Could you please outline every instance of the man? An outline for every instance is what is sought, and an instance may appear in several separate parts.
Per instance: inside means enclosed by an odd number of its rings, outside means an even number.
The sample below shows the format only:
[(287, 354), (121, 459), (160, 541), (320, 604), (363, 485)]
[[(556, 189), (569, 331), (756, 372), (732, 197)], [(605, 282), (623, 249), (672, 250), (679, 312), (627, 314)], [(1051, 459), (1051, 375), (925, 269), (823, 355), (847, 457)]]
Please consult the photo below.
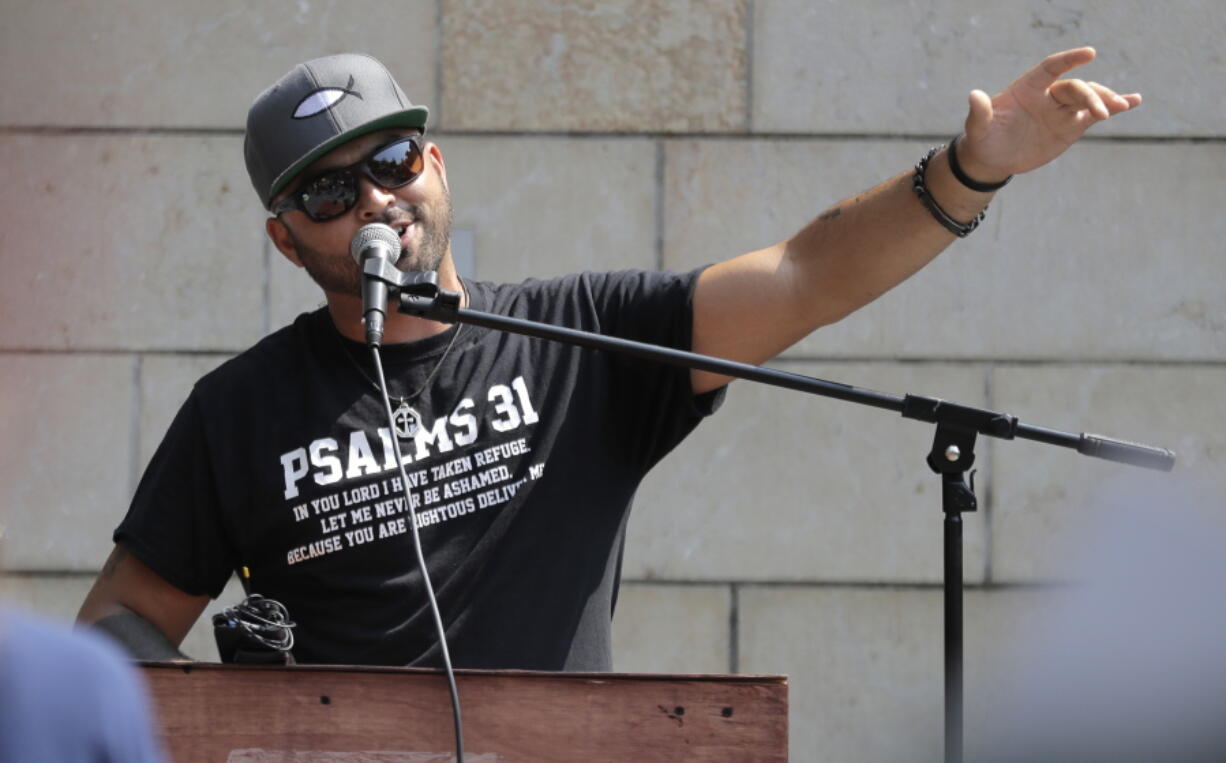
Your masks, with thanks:
[(390, 225), (400, 237), (402, 270), (437, 270), (440, 283), (476, 308), (615, 334), (751, 363), (766, 361), (819, 326), (837, 321), (919, 270), (959, 235), (969, 234), (995, 192), (1012, 176), (1052, 161), (1096, 122), (1139, 105), (1140, 98), (1062, 75), (1095, 57), (1083, 47), (1050, 56), (993, 98), (974, 90), (963, 134), (909, 171), (828, 210), (788, 240), (693, 273), (588, 274), (511, 286), (465, 281), (457, 276), (449, 243), (451, 212), (443, 151), (425, 138), (426, 108), (413, 106), (381, 64), (363, 55), (335, 56), (302, 63), (257, 99), (248, 116), (247, 169), (270, 216), (265, 230), (282, 255), (306, 270), (325, 292), (327, 308), (299, 319), (198, 382), (145, 474), (109, 559), (80, 612), (146, 657), (168, 657), (234, 568), (249, 567), (254, 590), (285, 603), (297, 624), (295, 655), (302, 662), (438, 664), (439, 652), (410, 548), (408, 516), (392, 445), (399, 442), (454, 662), (463, 667), (607, 670), (610, 666), (609, 634), (629, 505), (641, 477), (717, 405), (727, 378), (387, 312), (384, 350), (396, 422), (389, 427), (377, 395), (376, 372), (363, 345), (361, 274), (347, 251), (358, 228), (375, 221)]

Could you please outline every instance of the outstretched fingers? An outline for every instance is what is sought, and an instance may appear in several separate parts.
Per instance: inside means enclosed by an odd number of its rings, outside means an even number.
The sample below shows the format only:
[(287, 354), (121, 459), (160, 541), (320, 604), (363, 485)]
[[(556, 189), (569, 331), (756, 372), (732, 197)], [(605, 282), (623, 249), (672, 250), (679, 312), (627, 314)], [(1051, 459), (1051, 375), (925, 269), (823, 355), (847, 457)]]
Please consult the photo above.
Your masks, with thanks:
[(1141, 103), (1141, 94), (1135, 93), (1122, 95), (1099, 83), (1090, 81), (1086, 83), (1098, 94), (1111, 115), (1132, 109)]
[(1073, 68), (1087, 64), (1095, 58), (1096, 53), (1094, 48), (1086, 46), (1056, 53), (1048, 56), (1041, 62), (1021, 77), (1021, 81), (1028, 86), (1038, 90), (1046, 90), (1062, 76)]
[(1077, 79), (1066, 79), (1055, 82), (1049, 89), (1049, 93), (1054, 100), (1061, 105), (1075, 111), (1087, 110), (1091, 116), (1098, 120), (1106, 119), (1111, 113), (1104, 101), (1099, 89), (1094, 88), (1087, 82)]

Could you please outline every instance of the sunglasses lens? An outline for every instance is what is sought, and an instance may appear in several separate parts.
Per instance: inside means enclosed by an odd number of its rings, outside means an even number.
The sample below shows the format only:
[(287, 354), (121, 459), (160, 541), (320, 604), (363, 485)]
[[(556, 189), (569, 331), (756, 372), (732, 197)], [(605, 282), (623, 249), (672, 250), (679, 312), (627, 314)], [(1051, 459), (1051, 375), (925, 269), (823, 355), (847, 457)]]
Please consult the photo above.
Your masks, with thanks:
[[(298, 192), (301, 207), (314, 222), (322, 222), (342, 215), (353, 207), (357, 199), (357, 183), (355, 169), (364, 164), (360, 164), (324, 173), (305, 184)], [(382, 148), (364, 161), (366, 175), (385, 188), (397, 188), (412, 182), (424, 170), (424, 158), (416, 140), (406, 139)]]
[(396, 188), (407, 184), (420, 175), (424, 167), (424, 159), (415, 140), (406, 140), (386, 147), (369, 158), (367, 164), (371, 177), (386, 188)]
[(304, 209), (314, 221), (323, 221), (342, 214), (352, 207), (356, 199), (356, 186), (352, 172), (348, 170), (322, 175), (311, 182), (299, 192)]

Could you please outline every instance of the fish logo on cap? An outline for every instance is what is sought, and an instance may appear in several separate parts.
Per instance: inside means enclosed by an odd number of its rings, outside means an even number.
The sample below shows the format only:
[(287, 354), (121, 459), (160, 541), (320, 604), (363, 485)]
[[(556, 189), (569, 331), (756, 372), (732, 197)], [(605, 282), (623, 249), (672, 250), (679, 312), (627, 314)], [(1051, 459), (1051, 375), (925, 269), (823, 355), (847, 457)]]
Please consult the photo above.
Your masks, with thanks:
[(305, 119), (323, 112), (333, 107), (347, 96), (352, 95), (359, 99), (363, 99), (361, 93), (353, 89), (355, 82), (353, 75), (349, 75), (348, 84), (344, 87), (328, 87), (315, 90), (309, 93), (298, 103), (292, 116), (296, 119)]

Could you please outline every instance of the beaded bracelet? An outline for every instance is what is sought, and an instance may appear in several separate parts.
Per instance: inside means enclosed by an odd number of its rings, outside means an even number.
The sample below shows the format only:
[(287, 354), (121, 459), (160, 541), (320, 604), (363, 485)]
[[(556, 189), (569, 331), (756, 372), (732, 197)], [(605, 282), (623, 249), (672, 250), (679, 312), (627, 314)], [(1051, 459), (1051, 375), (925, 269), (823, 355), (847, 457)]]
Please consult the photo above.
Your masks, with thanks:
[(940, 207), (930, 194), (925, 183), (925, 173), (931, 159), (943, 146), (934, 146), (915, 166), (912, 188), (920, 201), (938, 222), (949, 231), (960, 238), (964, 238), (977, 228), (980, 223), (985, 217), (987, 206), (972, 220), (967, 223), (961, 223), (951, 217), (945, 210)]

